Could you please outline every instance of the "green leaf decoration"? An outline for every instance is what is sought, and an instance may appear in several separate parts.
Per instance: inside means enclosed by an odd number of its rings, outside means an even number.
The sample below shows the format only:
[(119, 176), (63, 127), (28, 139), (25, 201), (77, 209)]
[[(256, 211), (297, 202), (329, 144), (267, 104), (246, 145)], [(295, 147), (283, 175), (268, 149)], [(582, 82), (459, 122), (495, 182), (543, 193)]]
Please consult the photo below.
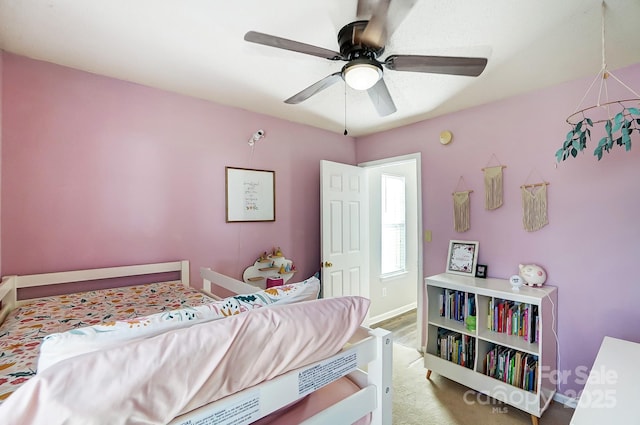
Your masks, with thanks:
[(566, 138), (565, 140), (568, 141), (572, 139), (574, 134), (574, 130), (573, 129), (567, 133)]
[(577, 123), (574, 130), (576, 132), (580, 132), (582, 127), (583, 121), (581, 121)]
[(604, 146), (600, 145), (594, 150), (594, 156), (595, 154), (598, 158), (598, 161), (601, 160), (601, 159), (603, 155), (603, 147)]
[(574, 140), (572, 143), (572, 148), (578, 150), (580, 149), (580, 144), (579, 140)]
[(615, 123), (611, 131), (611, 132), (615, 132), (619, 130), (622, 124), (622, 121), (619, 121), (616, 119)]
[[(609, 152), (615, 146), (624, 146), (626, 151), (631, 150), (633, 131), (640, 133), (640, 118), (635, 118), (632, 116), (640, 116), (640, 108), (633, 107), (631, 108), (624, 108), (611, 119), (599, 122), (604, 122), (604, 127), (605, 135), (599, 139), (597, 146), (593, 152), (600, 162), (605, 152)], [(591, 139), (591, 128), (594, 124), (592, 119), (584, 117), (583, 120), (573, 124), (571, 130), (567, 133), (561, 148), (555, 152), (555, 157), (558, 162), (567, 160), (570, 157), (577, 157), (578, 153), (586, 149), (587, 141)], [(602, 129), (598, 129), (599, 134)]]
[(631, 146), (631, 140), (629, 135), (627, 132), (623, 132), (622, 135), (621, 139), (622, 142), (625, 146), (626, 151), (629, 151)]
[(615, 124), (618, 124), (622, 122), (624, 118), (624, 112), (620, 112), (615, 115), (614, 120)]
[(603, 137), (599, 142), (598, 144), (598, 148), (600, 148), (600, 149), (607, 144), (607, 137)]

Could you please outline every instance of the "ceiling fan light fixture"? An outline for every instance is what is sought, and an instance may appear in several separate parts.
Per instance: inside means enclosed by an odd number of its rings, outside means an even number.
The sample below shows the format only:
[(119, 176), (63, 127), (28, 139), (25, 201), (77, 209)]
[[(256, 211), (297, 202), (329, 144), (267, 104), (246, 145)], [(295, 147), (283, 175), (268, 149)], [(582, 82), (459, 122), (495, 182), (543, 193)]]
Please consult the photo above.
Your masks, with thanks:
[(356, 90), (367, 90), (374, 86), (379, 81), (382, 76), (382, 70), (381, 66), (374, 62), (370, 61), (360, 62), (352, 61), (345, 66), (343, 73), (345, 81), (350, 87)]

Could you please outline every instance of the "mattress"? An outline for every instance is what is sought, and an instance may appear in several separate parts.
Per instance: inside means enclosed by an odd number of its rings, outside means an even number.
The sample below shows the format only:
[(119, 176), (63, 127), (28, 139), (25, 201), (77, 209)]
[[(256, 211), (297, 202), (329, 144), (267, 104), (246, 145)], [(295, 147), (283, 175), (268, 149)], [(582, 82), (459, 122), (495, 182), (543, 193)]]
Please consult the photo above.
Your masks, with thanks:
[(0, 404), (23, 383), (36, 374), (36, 369), (40, 344), (46, 335), (115, 320), (132, 320), (139, 317), (188, 306), (196, 306), (213, 302), (213, 299), (193, 288), (184, 286), (181, 282), (166, 282), (84, 292), (36, 299), (12, 311), (0, 327)]

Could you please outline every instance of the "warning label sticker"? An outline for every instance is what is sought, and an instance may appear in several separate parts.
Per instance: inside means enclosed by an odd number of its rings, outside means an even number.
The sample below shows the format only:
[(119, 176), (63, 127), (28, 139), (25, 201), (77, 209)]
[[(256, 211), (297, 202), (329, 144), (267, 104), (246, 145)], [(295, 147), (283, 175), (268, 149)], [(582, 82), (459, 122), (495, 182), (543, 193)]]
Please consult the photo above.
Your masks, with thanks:
[(298, 375), (298, 392), (300, 396), (306, 395), (320, 388), (353, 371), (357, 368), (357, 351), (354, 349), (342, 353), (315, 366), (302, 370)]
[(260, 401), (259, 392), (257, 391), (251, 393), (229, 406), (205, 413), (195, 418), (190, 419), (180, 423), (180, 425), (242, 425), (249, 424), (260, 418)]

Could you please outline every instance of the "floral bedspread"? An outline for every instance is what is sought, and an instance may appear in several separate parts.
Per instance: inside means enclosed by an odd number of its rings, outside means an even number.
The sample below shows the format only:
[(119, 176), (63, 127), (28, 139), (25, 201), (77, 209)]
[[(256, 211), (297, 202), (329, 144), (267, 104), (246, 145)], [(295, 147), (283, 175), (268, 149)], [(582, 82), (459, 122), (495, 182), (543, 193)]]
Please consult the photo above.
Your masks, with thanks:
[(22, 384), (35, 374), (40, 344), (43, 338), (48, 334), (96, 324), (106, 321), (125, 320), (188, 306), (195, 306), (215, 301), (202, 293), (179, 282), (169, 282), (101, 290), (42, 298), (13, 310), (0, 327), (0, 403), (4, 400)]

